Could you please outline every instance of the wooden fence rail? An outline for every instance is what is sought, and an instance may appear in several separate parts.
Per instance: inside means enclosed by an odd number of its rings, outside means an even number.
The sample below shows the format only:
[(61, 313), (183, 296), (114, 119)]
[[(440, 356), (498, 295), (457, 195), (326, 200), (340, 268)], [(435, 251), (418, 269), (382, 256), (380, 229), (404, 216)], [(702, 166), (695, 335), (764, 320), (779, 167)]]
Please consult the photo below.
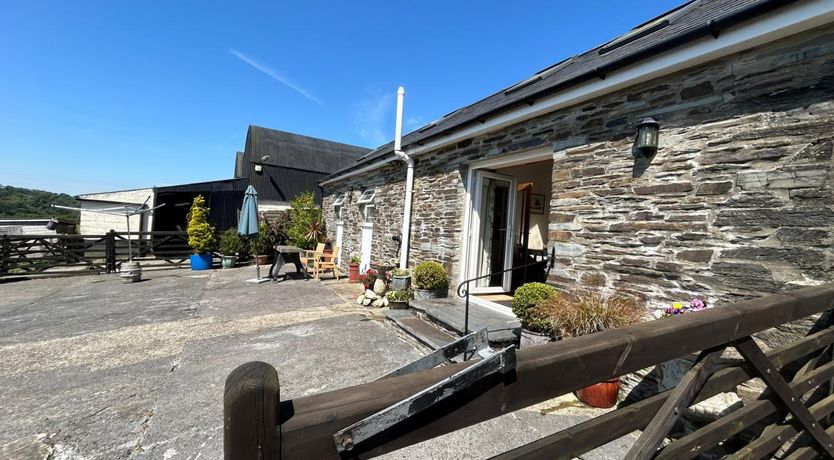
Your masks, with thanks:
[[(14, 277), (38, 275), (47, 273), (52, 275), (59, 274), (111, 273), (117, 271), (119, 263), (128, 260), (128, 236), (126, 232), (111, 231), (102, 235), (69, 235), (59, 234), (37, 235), (0, 235), (0, 277)], [(130, 247), (134, 258), (145, 258), (150, 257), (167, 261), (171, 263), (179, 263), (186, 259), (192, 251), (187, 242), (187, 233), (178, 231), (156, 231), (152, 232), (131, 232)]]
[[(834, 284), (800, 289), (681, 316), (666, 318), (519, 351), (515, 371), (505, 375), (496, 373), (364, 442), (353, 447), (347, 458), (369, 458), (497, 417), (602, 381), (680, 357), (702, 352), (699, 360), (676, 388), (650, 397), (503, 454), (495, 458), (573, 458), (636, 430), (644, 430), (628, 458), (691, 458), (761, 421), (771, 424), (750, 446), (756, 456), (740, 452), (737, 458), (757, 458), (767, 455), (792, 436), (802, 433), (795, 456), (802, 459), (811, 454), (832, 455), (834, 449), (827, 417), (834, 409), (834, 397), (829, 396), (834, 367), (831, 356), (834, 333), (828, 314), (817, 316), (815, 328), (805, 337), (766, 354), (749, 338), (755, 333), (827, 311), (834, 306)], [(267, 363), (246, 363), (248, 396), (232, 390), (237, 381), (229, 377), (225, 396), (225, 459), (339, 459), (333, 436), (336, 432), (422, 390), (472, 364), (471, 361), (385, 379), (324, 393), (278, 402), (277, 372)], [(756, 401), (659, 450), (658, 446), (686, 407), (758, 376), (764, 380), (770, 391)], [(277, 419), (255, 409), (230, 411), (229, 407), (241, 407), (234, 399), (251, 396), (252, 391), (270, 396), (260, 399), (265, 404), (277, 404)], [(739, 363), (718, 365), (717, 358), (725, 347), (735, 347), (745, 359)], [(812, 390), (823, 393), (822, 400), (803, 397)], [(268, 435), (267, 444), (279, 448), (257, 449)]]

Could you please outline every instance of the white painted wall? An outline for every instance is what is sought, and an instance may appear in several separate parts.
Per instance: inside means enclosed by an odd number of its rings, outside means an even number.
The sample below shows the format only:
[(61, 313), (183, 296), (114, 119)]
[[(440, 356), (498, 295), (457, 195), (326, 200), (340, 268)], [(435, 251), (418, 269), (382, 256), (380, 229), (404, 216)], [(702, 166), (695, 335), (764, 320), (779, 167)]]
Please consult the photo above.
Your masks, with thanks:
[[(91, 210), (107, 208), (124, 204), (142, 204), (150, 196), (148, 203), (149, 208), (154, 204), (154, 192), (152, 188), (109, 192), (80, 195), (79, 198), (81, 205), (79, 233), (87, 235), (103, 235), (112, 229), (118, 231), (127, 231), (127, 221), (124, 216), (112, 215), (95, 212)], [(153, 212), (141, 216), (137, 215), (130, 217), (131, 231), (150, 231), (152, 227)]]

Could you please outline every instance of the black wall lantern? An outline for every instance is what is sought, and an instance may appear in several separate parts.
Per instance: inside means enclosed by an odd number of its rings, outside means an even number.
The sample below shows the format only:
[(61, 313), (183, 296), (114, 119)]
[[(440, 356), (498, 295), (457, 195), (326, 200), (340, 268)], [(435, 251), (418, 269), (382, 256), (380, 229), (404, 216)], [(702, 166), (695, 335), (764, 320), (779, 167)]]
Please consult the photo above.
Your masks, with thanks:
[(659, 123), (653, 118), (649, 117), (642, 120), (637, 126), (637, 136), (635, 144), (636, 149), (645, 155), (652, 155), (658, 149), (659, 129)]

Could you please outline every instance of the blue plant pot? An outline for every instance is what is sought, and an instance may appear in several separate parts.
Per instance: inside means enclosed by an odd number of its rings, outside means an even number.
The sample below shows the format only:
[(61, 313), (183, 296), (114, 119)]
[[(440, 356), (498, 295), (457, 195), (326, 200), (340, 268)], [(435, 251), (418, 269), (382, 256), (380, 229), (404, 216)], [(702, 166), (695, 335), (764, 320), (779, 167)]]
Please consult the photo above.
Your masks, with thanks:
[(203, 254), (192, 254), (190, 257), (190, 264), (192, 270), (207, 270), (212, 268), (212, 254), (208, 253)]

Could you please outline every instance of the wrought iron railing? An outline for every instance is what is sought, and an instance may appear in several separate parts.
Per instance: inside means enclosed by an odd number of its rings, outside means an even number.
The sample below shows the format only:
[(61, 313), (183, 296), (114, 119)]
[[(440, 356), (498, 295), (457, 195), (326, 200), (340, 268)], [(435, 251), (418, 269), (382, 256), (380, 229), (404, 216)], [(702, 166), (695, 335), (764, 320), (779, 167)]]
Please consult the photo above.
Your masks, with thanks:
[[(470, 284), (481, 279), (490, 278), (496, 275), (502, 274), (539, 265), (541, 265), (542, 261), (536, 261), (530, 263), (512, 267), (504, 270), (494, 272), (469, 279), (460, 283), (457, 288), (457, 295), (462, 298), (465, 298), (464, 329), (464, 335), (469, 334), (469, 316), (470, 294)], [(552, 248), (546, 259), (545, 276), (552, 269), (555, 259), (555, 249)]]

